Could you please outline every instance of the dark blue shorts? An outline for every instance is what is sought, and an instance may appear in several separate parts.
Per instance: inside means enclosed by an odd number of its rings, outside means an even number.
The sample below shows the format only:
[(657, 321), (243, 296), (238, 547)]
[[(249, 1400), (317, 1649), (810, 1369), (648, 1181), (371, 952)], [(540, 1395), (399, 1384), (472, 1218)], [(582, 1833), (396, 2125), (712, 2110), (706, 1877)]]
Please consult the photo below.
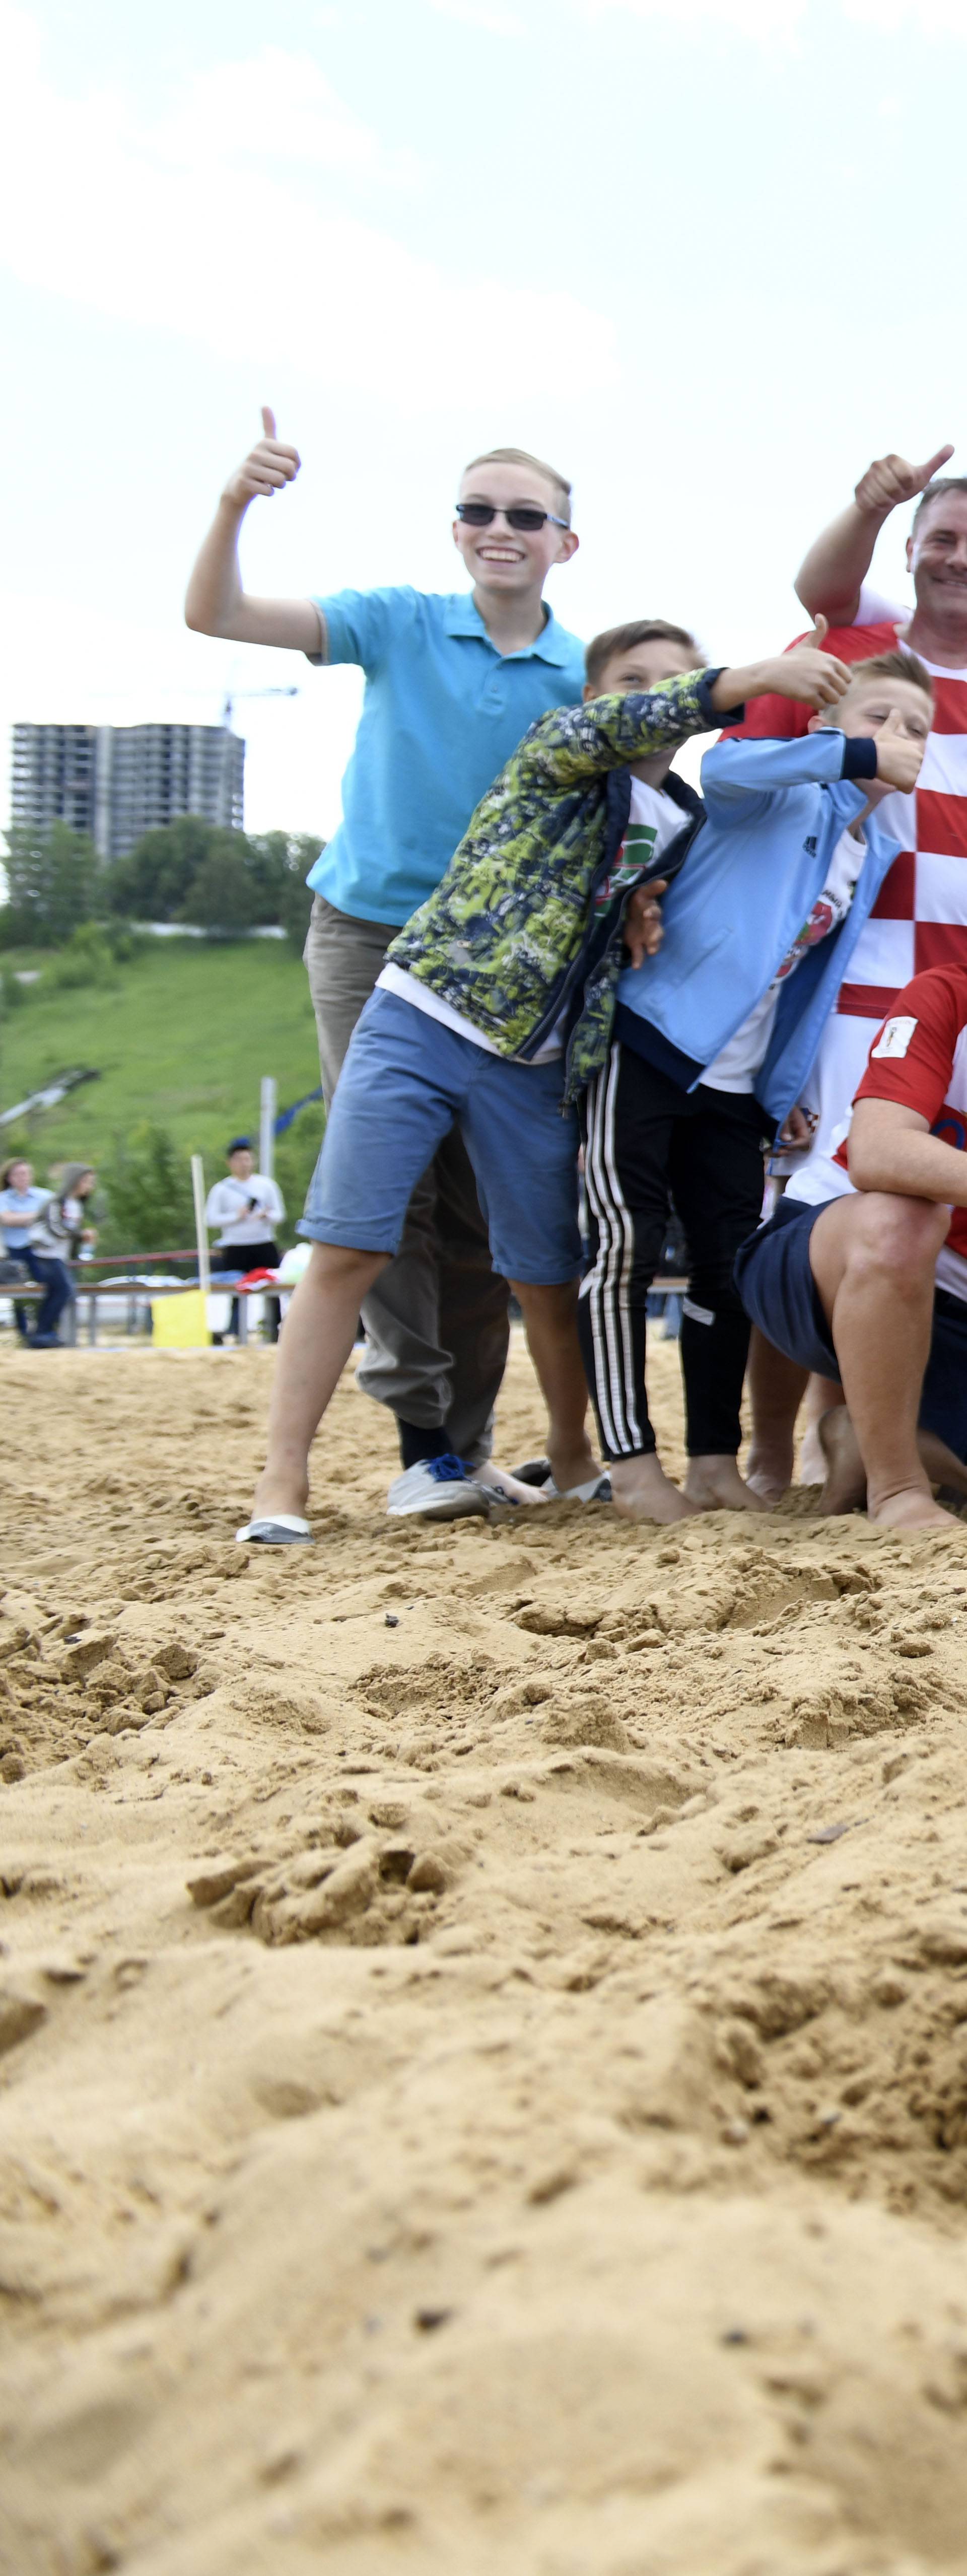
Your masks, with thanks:
[[(769, 1341), (805, 1370), (839, 1381), (840, 1371), (829, 1327), (810, 1264), (810, 1236), (823, 1207), (783, 1198), (772, 1218), (743, 1243), (736, 1258), (734, 1276), (745, 1310)], [(922, 1390), (920, 1425), (942, 1438), (958, 1457), (967, 1462), (967, 1303), (940, 1288), (935, 1291), (933, 1338)]]

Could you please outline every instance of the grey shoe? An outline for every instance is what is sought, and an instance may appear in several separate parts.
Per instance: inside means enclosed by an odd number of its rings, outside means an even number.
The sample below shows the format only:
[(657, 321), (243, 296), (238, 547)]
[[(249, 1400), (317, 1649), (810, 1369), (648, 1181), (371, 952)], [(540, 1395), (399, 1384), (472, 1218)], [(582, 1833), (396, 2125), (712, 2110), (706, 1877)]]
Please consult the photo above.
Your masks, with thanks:
[(451, 1452), (443, 1456), (419, 1462), (396, 1477), (389, 1487), (387, 1511), (390, 1516), (418, 1515), (425, 1518), (450, 1519), (470, 1515), (488, 1516), (488, 1504), (482, 1489), (471, 1480), (464, 1463)]

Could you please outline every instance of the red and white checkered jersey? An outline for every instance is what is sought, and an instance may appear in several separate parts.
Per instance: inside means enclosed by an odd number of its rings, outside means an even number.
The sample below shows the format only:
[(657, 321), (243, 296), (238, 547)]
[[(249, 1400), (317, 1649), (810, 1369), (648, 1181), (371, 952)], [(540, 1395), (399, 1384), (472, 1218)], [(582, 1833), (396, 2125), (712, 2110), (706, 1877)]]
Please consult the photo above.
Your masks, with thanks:
[[(967, 669), (952, 671), (927, 663), (935, 688), (934, 716), (917, 788), (910, 795), (892, 794), (877, 807), (878, 822), (901, 846), (858, 939), (834, 1014), (828, 1023), (802, 1104), (816, 1125), (811, 1153), (795, 1165), (790, 1194), (817, 1203), (837, 1192), (831, 1167), (878, 1023), (892, 1010), (897, 992), (914, 976), (939, 965), (967, 965)], [(908, 613), (864, 587), (854, 625), (829, 629), (823, 648), (849, 663), (897, 648)], [(733, 729), (738, 736), (792, 738), (806, 732), (811, 710), (805, 705), (770, 695), (750, 703), (744, 723)]]
[[(967, 967), (951, 966), (925, 970), (900, 991), (871, 1048), (867, 1068), (857, 1088), (856, 1101), (872, 1098), (891, 1101), (916, 1112), (928, 1122), (932, 1134), (963, 1152), (967, 1146)], [(937, 1284), (967, 1301), (967, 1208), (954, 1207), (949, 1231), (936, 1265)], [(841, 1174), (848, 1174), (847, 1142), (845, 1137), (832, 1157)]]

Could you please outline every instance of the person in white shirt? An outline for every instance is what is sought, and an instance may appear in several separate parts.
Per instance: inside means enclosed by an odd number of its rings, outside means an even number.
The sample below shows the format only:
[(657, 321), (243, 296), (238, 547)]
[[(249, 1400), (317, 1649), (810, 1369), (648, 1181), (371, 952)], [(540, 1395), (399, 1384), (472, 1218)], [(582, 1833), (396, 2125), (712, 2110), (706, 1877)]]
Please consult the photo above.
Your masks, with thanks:
[[(285, 1205), (275, 1180), (256, 1171), (250, 1138), (239, 1135), (227, 1148), (228, 1175), (209, 1190), (204, 1217), (209, 1229), (220, 1228), (212, 1258), (212, 1269), (238, 1276), (256, 1269), (277, 1269), (281, 1258), (275, 1230), (285, 1217)], [(270, 1339), (278, 1339), (280, 1313), (278, 1299), (267, 1300)], [(238, 1300), (233, 1300), (229, 1330), (238, 1330)], [(211, 1337), (219, 1345), (224, 1337), (218, 1332)]]

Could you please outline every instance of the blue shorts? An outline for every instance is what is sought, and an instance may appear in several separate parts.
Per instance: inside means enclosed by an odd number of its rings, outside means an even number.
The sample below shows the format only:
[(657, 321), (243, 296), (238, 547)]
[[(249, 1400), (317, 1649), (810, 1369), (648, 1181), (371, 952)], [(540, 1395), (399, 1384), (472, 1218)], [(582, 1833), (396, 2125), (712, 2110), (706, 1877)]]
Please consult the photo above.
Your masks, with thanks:
[(459, 1035), (398, 995), (377, 989), (365, 1006), (345, 1058), (298, 1233), (316, 1242), (394, 1254), (400, 1245), (410, 1195), (452, 1126), (458, 1124), (473, 1165), (496, 1272), (525, 1284), (564, 1285), (581, 1271), (577, 1163), (579, 1139), (576, 1111), (561, 1112), (563, 1061), (527, 1066), (498, 1057)]
[[(830, 1330), (811, 1267), (810, 1237), (823, 1206), (783, 1198), (771, 1219), (743, 1243), (735, 1261), (734, 1276), (745, 1310), (768, 1340), (803, 1368), (836, 1381), (841, 1376)], [(967, 1462), (967, 1303), (939, 1288), (935, 1290), (933, 1336), (923, 1384), (919, 1419), (921, 1427), (938, 1435), (958, 1457)]]

